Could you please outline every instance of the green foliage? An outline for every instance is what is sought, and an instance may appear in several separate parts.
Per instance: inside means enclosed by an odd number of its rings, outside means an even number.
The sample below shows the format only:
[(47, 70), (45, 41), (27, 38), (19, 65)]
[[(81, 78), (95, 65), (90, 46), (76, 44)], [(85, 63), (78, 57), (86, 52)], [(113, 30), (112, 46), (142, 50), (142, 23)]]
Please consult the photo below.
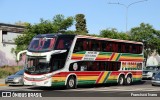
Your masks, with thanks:
[(59, 14), (59, 15), (54, 16), (52, 20), (53, 21), (48, 20), (40, 19), (40, 23), (32, 25), (30, 24), (26, 24), (25, 28), (26, 26), (26, 28), (24, 32), (23, 31), (23, 35), (19, 36), (15, 39), (15, 42), (17, 46), (16, 49), (12, 49), (11, 53), (12, 52), (16, 54), (20, 51), (23, 50), (27, 49), (28, 46), (33, 37), (38, 34), (56, 33), (68, 33), (72, 31), (67, 32), (66, 30), (73, 25), (74, 18), (73, 17), (69, 17), (65, 18), (63, 15)]
[(59, 32), (64, 30), (68, 30), (66, 29), (70, 27), (73, 25), (73, 21), (74, 21), (73, 17), (68, 17), (66, 20), (63, 15), (56, 15), (53, 19), (53, 28), (54, 32)]
[(115, 39), (119, 39), (128, 40), (129, 39), (129, 35), (121, 32), (119, 32), (114, 28), (110, 29), (102, 30), (100, 33), (101, 38), (102, 37)]
[(23, 68), (19, 66), (3, 66), (1, 67), (0, 68), (0, 78), (5, 78), (10, 75), (13, 74)]
[(87, 35), (88, 31), (86, 27), (86, 22), (85, 15), (83, 14), (78, 14), (75, 16), (76, 24), (76, 33), (78, 34)]
[(16, 24), (14, 25), (25, 26), (26, 26), (30, 23), (19, 21), (14, 23)]
[(160, 55), (160, 32), (156, 30), (149, 24), (141, 23), (139, 27), (135, 27), (131, 29), (131, 40), (143, 42), (144, 44), (145, 56), (147, 59), (147, 56), (153, 52), (155, 49)]
[(10, 75), (11, 75), (11, 73), (7, 71), (1, 70), (0, 71), (0, 78), (4, 78)]

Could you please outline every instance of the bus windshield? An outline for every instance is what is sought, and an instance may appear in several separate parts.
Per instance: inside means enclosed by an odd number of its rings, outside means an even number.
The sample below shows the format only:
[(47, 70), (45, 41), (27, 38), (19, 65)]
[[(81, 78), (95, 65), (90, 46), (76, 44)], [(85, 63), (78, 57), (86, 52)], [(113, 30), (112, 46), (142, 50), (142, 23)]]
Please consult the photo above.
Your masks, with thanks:
[(38, 57), (34, 58), (31, 58), (29, 56), (26, 62), (28, 63), (26, 63), (25, 72), (31, 74), (42, 74), (50, 72), (51, 68), (49, 67), (49, 63), (46, 62), (46, 59), (42, 58), (36, 58)]
[(48, 38), (44, 37), (46, 38), (33, 38), (33, 39), (30, 44), (28, 50), (34, 51), (38, 52), (36, 51), (48, 51), (52, 50), (55, 43), (55, 38)]

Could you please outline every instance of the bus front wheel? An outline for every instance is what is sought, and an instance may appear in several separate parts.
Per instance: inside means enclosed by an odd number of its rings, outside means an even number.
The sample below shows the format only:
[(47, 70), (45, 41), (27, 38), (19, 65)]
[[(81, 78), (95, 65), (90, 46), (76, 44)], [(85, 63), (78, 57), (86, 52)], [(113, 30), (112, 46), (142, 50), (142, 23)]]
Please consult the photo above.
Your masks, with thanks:
[(70, 76), (67, 81), (67, 86), (66, 84), (67, 89), (75, 89), (76, 87), (76, 79), (72, 76)]

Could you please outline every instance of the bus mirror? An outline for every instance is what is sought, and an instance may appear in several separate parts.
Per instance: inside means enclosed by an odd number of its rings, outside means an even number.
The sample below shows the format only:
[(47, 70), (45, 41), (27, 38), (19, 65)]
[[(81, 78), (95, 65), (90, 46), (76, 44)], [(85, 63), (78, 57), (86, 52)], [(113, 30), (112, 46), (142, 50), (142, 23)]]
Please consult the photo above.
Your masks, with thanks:
[(22, 50), (24, 51), (20, 51), (17, 55), (17, 61), (21, 60), (20, 59), (20, 55), (27, 52), (27, 50)]

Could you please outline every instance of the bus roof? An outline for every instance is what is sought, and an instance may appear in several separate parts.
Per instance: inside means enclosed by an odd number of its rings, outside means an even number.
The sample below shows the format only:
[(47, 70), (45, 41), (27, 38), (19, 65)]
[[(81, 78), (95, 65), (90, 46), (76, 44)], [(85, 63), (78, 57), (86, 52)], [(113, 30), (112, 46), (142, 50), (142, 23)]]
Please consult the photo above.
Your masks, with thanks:
[(49, 34), (39, 34), (35, 36), (36, 38), (45, 37), (54, 37), (65, 36), (63, 37), (68, 36), (76, 36), (71, 34), (67, 34), (55, 33), (51, 33)]
[(37, 34), (39, 35), (35, 36), (36, 38), (45, 37), (55, 37), (64, 36), (62, 37), (69, 36), (77, 36), (77, 38), (86, 38), (90, 39), (103, 40), (111, 41), (120, 42), (130, 43), (137, 44), (142, 44), (143, 46), (143, 43), (141, 42), (132, 41), (126, 40), (116, 39), (106, 38), (91, 36), (82, 35), (68, 34), (55, 33), (51, 33), (49, 34)]
[(115, 39), (107, 38), (98, 37), (92, 36), (78, 35), (77, 34), (77, 38), (86, 38), (90, 39), (103, 40), (111, 41), (120, 42), (130, 43), (137, 44), (142, 44), (143, 46), (143, 43), (141, 42), (132, 41), (126, 40)]

